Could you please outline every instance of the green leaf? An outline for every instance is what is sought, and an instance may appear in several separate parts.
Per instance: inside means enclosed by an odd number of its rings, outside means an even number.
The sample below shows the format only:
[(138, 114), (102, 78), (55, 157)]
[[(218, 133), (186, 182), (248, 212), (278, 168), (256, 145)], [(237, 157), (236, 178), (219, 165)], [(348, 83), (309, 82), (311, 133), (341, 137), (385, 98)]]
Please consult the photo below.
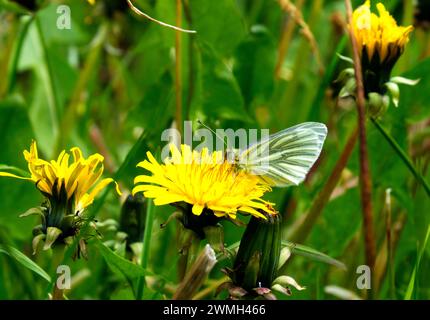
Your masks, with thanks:
[[(289, 241), (283, 240), (281, 246), (290, 248), (292, 254), (296, 254), (310, 259), (328, 264), (334, 266), (343, 270), (347, 270), (345, 264), (331, 257), (312, 248), (302, 245), (294, 243)], [(227, 251), (231, 251), (237, 249), (241, 242), (237, 242), (226, 248)], [(218, 253), (217, 258), (220, 262), (222, 259), (222, 255)]]
[(430, 195), (430, 187), (425, 178), (415, 167), (412, 161), (403, 149), (399, 145), (396, 141), (383, 127), (378, 120), (372, 118), (372, 122), (379, 131), (394, 150), (399, 157), (405, 165), (414, 176), (418, 182), (422, 185), (429, 197)]
[[(0, 136), (2, 137), (0, 157), (1, 171), (7, 171), (22, 176), (29, 176), (29, 173), (18, 168), (26, 168), (27, 164), (25, 160), (22, 151), (29, 148), (34, 135), (25, 106), (16, 99), (7, 99), (0, 102)], [(32, 219), (24, 220), (20, 220), (17, 218), (19, 214), (27, 210), (40, 204), (40, 194), (36, 189), (33, 183), (27, 181), (14, 179), (7, 177), (0, 177), (0, 192), (2, 199), (0, 202), (0, 226), (7, 228), (17, 238), (21, 239), (26, 238), (30, 235), (33, 224)]]
[[(411, 70), (402, 75), (403, 78), (414, 79), (421, 79), (417, 86), (403, 86), (401, 89), (401, 95), (399, 103), (399, 109), (402, 114), (396, 113), (399, 121), (405, 122), (405, 119), (410, 120), (417, 120), (417, 121), (425, 119), (430, 115), (430, 108), (423, 107), (427, 104), (430, 99), (430, 90), (426, 90), (430, 85), (430, 77), (427, 76), (430, 72), (430, 58), (427, 58), (418, 64)], [(398, 76), (393, 79), (398, 81)]]
[[(130, 132), (135, 127), (141, 127), (154, 137), (160, 137), (162, 132), (168, 125), (171, 118), (173, 118), (174, 112), (173, 108), (171, 106), (172, 98), (174, 97), (172, 89), (173, 85), (171, 77), (166, 73), (160, 78), (158, 82), (148, 87), (147, 93), (143, 96), (141, 100), (129, 113), (127, 118)], [(154, 108), (154, 106), (158, 106), (158, 108)]]
[[(141, 263), (141, 268), (146, 269), (148, 264), (149, 258), (150, 247), (152, 238), (152, 234), (154, 221), (154, 215), (155, 207), (151, 199), (147, 199), (147, 206), (145, 224), (145, 230), (143, 240), (142, 248)], [(145, 282), (145, 277), (140, 277), (138, 282), (137, 297), (139, 301), (142, 297), (144, 292)]]
[(416, 277), (421, 261), (426, 249), (428, 241), (430, 237), (430, 226), (429, 224), (427, 231), (426, 238), (425, 236), (424, 242), (419, 252), (413, 272), (410, 279), (406, 293), (404, 297), (404, 300), (411, 300), (416, 286)]
[(264, 104), (268, 104), (274, 90), (274, 77), (277, 53), (277, 48), (273, 37), (268, 29), (263, 26), (254, 26), (251, 30), (251, 34), (237, 49), (235, 55), (234, 73), (240, 86), (247, 106), (253, 103)]
[(149, 273), (140, 266), (133, 263), (127, 260), (120, 256), (115, 253), (101, 242), (102, 241), (97, 240), (96, 244), (98, 249), (99, 249), (101, 254), (112, 271), (117, 274), (124, 277), (129, 280), (138, 278), (143, 277)]
[(346, 270), (347, 268), (344, 263), (341, 262), (331, 257), (312, 248), (303, 245), (297, 244), (287, 241), (282, 241), (282, 244), (287, 247), (289, 247), (292, 253), (295, 254), (312, 259), (313, 260), (325, 263), (336, 267), (341, 269)]
[(201, 106), (205, 114), (216, 119), (223, 119), (249, 121), (251, 120), (244, 107), (244, 102), (240, 88), (232, 71), (218, 55), (209, 46), (201, 46), (201, 59), (199, 83), (197, 101), (193, 101), (194, 105)]
[(28, 172), (16, 167), (2, 164), (0, 164), (0, 171), (4, 171), (13, 173), (22, 177), (29, 177), (29, 173)]
[(3, 253), (13, 258), (19, 263), (26, 268), (32, 271), (40, 276), (44, 279), (49, 282), (51, 282), (51, 277), (39, 266), (33, 261), (24, 254), (15, 248), (8, 246), (0, 245), (0, 253)]
[[(231, 54), (237, 45), (239, 44), (246, 33), (244, 21), (242, 19), (235, 0), (222, 0), (212, 1), (190, 0), (190, 10), (192, 14), (193, 25), (193, 29), (197, 31), (197, 39), (201, 42), (207, 43), (223, 56)], [(219, 25), (221, 21), (222, 26)]]

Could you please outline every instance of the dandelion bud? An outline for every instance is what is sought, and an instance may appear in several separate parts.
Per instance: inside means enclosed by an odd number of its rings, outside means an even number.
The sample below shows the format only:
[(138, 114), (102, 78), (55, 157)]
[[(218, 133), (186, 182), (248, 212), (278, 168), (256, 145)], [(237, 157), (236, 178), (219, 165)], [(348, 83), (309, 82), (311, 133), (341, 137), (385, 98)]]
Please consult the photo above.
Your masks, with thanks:
[(252, 217), (241, 240), (241, 243), (234, 264), (232, 278), (234, 284), (241, 287), (250, 292), (257, 288), (270, 288), (274, 279), (275, 279), (281, 250), (281, 231), (280, 227), (281, 217), (278, 215), (272, 215), (266, 220), (259, 219)]
[(145, 202), (142, 195), (134, 195), (136, 196), (129, 195), (126, 199), (121, 209), (120, 221), (119, 230), (124, 232), (128, 235), (127, 240), (128, 243), (133, 243), (138, 242), (142, 240), (145, 226), (145, 219), (146, 207)]
[(367, 108), (369, 116), (373, 118), (378, 118), (382, 116), (387, 110), (389, 106), (389, 98), (387, 95), (383, 95), (376, 93), (373, 93), (373, 92), (369, 94), (368, 103), (368, 108)]

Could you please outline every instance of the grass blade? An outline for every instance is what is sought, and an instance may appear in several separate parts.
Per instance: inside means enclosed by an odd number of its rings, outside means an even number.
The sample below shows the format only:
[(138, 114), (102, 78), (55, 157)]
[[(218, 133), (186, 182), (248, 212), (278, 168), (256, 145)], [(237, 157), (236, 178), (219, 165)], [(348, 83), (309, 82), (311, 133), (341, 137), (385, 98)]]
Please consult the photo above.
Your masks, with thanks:
[(29, 177), (29, 173), (26, 171), (16, 167), (7, 165), (0, 164), (0, 171), (11, 171), (11, 172), (23, 177)]
[[(304, 257), (309, 258), (315, 261), (322, 262), (326, 264), (334, 266), (343, 270), (348, 270), (345, 264), (325, 254), (307, 246), (302, 245), (294, 243), (289, 241), (283, 240), (281, 246), (290, 248), (292, 254), (296, 254)], [(228, 251), (232, 251), (238, 248), (241, 242), (236, 242), (225, 249)], [(217, 255), (217, 260), (219, 261), (223, 260), (222, 252)]]
[(292, 253), (308, 258), (313, 259), (311, 260), (322, 262), (334, 266), (343, 270), (346, 270), (347, 268), (345, 264), (325, 254), (307, 246), (302, 245), (287, 241), (282, 241), (283, 246), (289, 247)]
[(29, 258), (24, 254), (15, 248), (10, 246), (6, 246), (0, 245), (0, 253), (3, 253), (13, 258), (19, 263), (26, 268), (32, 271), (40, 276), (44, 279), (49, 282), (51, 282), (51, 277), (39, 266), (32, 260)]
[(402, 160), (407, 167), (417, 180), (423, 187), (429, 197), (430, 197), (430, 187), (425, 179), (418, 171), (415, 167), (411, 160), (405, 152), (394, 139), (385, 129), (378, 120), (372, 118), (372, 122), (378, 130), (383, 136)]
[(417, 259), (415, 266), (410, 279), (406, 293), (404, 297), (404, 300), (411, 300), (413, 297), (414, 292), (416, 295), (416, 287), (417, 285), (416, 276), (418, 272), (421, 260), (427, 246), (428, 240), (430, 236), (430, 224), (428, 227), (426, 236), (423, 245), (420, 250)]
[[(146, 269), (148, 264), (149, 258), (150, 245), (152, 236), (152, 232), (154, 219), (154, 207), (152, 199), (147, 199), (147, 206), (144, 236), (142, 250), (141, 264), (142, 268)], [(137, 293), (137, 297), (136, 295), (137, 300), (141, 300), (143, 295), (145, 284), (145, 278), (141, 277), (138, 282)]]

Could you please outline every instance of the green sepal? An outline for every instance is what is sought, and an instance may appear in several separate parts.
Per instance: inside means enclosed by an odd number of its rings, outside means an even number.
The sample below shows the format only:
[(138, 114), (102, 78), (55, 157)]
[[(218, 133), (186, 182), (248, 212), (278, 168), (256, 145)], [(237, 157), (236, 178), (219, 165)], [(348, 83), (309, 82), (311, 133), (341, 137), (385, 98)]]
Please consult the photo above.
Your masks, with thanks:
[(349, 63), (353, 65), (354, 65), (354, 63), (353, 59), (342, 55), (338, 53), (335, 54), (339, 57), (339, 59)]
[(32, 215), (39, 215), (43, 217), (44, 217), (44, 213), (43, 212), (44, 208), (42, 207), (33, 207), (35, 208), (31, 208), (25, 212), (19, 215), (20, 218), (25, 217)]
[(400, 94), (400, 90), (398, 84), (394, 82), (387, 82), (385, 85), (389, 93), (395, 107), (398, 107), (399, 103)]
[(398, 76), (396, 77), (392, 77), (389, 81), (397, 84), (401, 84), (410, 86), (414, 86), (418, 84), (419, 83), (421, 79), (410, 79), (403, 77)]
[(64, 240), (63, 240), (66, 245), (72, 245), (74, 241), (74, 237), (72, 236), (68, 236), (70, 237), (65, 237)]
[(287, 262), (291, 255), (291, 251), (290, 248), (286, 247), (284, 247), (281, 249), (280, 256), (278, 264), (278, 270)]
[(46, 237), (46, 235), (44, 234), (39, 234), (34, 237), (32, 241), (32, 245), (33, 253), (31, 254), (35, 255), (38, 251), (38, 248), (41, 241), (43, 241)]
[(33, 236), (36, 236), (40, 234), (45, 234), (44, 230), (44, 226), (42, 224), (38, 224), (40, 225), (37, 225), (33, 228), (32, 232)]
[(41, 207), (37, 207), (31, 208), (25, 212), (19, 215), (20, 219), (21, 218), (27, 217), (33, 215), (38, 215), (41, 217), (43, 225), (44, 223), (45, 225), (45, 212), (46, 208), (39, 206)]
[(374, 92), (372, 92), (368, 94), (367, 109), (368, 113), (371, 117), (376, 118), (381, 117), (387, 110), (389, 106), (389, 97), (386, 95), (382, 95), (378, 93)]
[(343, 83), (352, 78), (354, 78), (355, 74), (355, 70), (352, 68), (347, 68), (343, 70), (342, 70), (339, 75), (337, 79), (333, 82), (338, 83)]
[(63, 233), (61, 229), (54, 227), (48, 227), (46, 233), (46, 238), (43, 250), (47, 250), (51, 248), (51, 247), (62, 233)]
[(349, 78), (346, 83), (342, 88), (339, 94), (339, 98), (344, 98), (355, 95), (356, 87), (356, 82), (355, 78)]
[(130, 243), (130, 247), (132, 251), (136, 261), (138, 261), (140, 264), (141, 260), (143, 244), (142, 242), (136, 242), (131, 244)]
[(214, 250), (216, 252), (224, 252), (224, 236), (223, 229), (222, 225), (218, 224), (215, 226), (209, 226), (204, 228), (203, 230), (205, 235), (208, 242)]

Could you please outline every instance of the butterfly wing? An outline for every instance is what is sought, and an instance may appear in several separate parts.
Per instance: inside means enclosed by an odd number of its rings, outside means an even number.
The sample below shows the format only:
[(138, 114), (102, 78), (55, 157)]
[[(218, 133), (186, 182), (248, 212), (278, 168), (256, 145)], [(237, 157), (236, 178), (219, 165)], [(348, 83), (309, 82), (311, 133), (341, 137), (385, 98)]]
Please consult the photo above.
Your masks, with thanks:
[(264, 181), (273, 186), (282, 187), (300, 184), (304, 179), (318, 158), (322, 149), (327, 133), (327, 128), (323, 123), (307, 122), (281, 131), (270, 136), (252, 145), (246, 150), (241, 153), (239, 159), (241, 168), (252, 174), (260, 176)]

